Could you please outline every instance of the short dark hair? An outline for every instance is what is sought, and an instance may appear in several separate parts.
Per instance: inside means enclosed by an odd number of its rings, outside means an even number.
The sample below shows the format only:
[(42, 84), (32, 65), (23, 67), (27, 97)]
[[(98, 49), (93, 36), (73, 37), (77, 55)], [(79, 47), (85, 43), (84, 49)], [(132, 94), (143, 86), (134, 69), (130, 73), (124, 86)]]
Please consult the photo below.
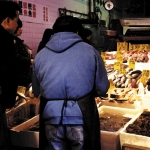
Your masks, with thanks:
[(92, 31), (90, 29), (86, 28), (85, 28), (84, 32), (86, 37), (90, 36), (92, 33)]
[(78, 32), (82, 30), (83, 28), (81, 22), (81, 20), (75, 17), (71, 16), (60, 16), (62, 17), (58, 17), (55, 22), (53, 26), (53, 31), (54, 33), (61, 32), (72, 32), (76, 33), (78, 30)]
[(47, 43), (48, 42), (50, 38), (53, 33), (53, 30), (49, 28), (46, 28), (43, 34), (42, 41)]
[(6, 1), (2, 0), (1, 2), (0, 0), (0, 23), (2, 23), (2, 21), (8, 17), (12, 19), (13, 19), (17, 16), (16, 11), (19, 11), (20, 13), (21, 9), (17, 3), (12, 1)]
[(14, 33), (15, 35), (20, 27), (21, 29), (23, 25), (21, 20), (20, 19), (19, 17), (17, 23), (18, 25)]

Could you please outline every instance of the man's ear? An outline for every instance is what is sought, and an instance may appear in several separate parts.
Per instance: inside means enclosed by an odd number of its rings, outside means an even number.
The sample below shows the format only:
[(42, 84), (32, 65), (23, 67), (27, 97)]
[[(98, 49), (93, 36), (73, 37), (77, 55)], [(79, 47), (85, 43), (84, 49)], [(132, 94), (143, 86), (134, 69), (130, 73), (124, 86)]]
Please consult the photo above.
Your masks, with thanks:
[(7, 23), (10, 23), (10, 18), (8, 16), (6, 19)]

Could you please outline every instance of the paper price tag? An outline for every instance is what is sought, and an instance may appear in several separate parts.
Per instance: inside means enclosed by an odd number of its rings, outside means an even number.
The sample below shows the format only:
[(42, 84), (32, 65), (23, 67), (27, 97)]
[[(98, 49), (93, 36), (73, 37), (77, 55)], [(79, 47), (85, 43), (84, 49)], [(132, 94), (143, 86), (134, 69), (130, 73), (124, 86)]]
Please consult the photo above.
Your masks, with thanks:
[(133, 44), (129, 43), (129, 51), (135, 50), (134, 49), (134, 48)]
[(116, 56), (122, 56), (122, 52), (121, 51), (117, 51), (116, 54)]
[(147, 79), (147, 77), (146, 79), (143, 75), (140, 79), (140, 82), (143, 83), (144, 87), (146, 85)]
[(150, 74), (150, 70), (143, 70), (142, 72), (142, 76), (147, 77), (148, 78)]
[(123, 56), (121, 54), (120, 56), (116, 55), (116, 58), (117, 62), (123, 63)]
[(126, 51), (128, 50), (128, 43), (127, 42), (123, 42), (122, 49)]
[(121, 68), (119, 71), (119, 74), (124, 74), (125, 76), (126, 72), (126, 69), (125, 68)]
[(135, 69), (135, 61), (133, 60), (129, 60), (129, 66), (128, 67), (132, 69)]
[(135, 50), (140, 50), (140, 44), (135, 44), (133, 45), (134, 49)]
[(146, 44), (140, 44), (140, 50), (144, 50), (147, 49)]
[(117, 42), (117, 52), (120, 51), (121, 51), (121, 42)]
[(128, 43), (126, 42), (117, 42), (117, 51), (122, 51), (123, 50), (127, 51), (128, 49)]
[(146, 50), (150, 50), (150, 44), (146, 44)]
[(120, 66), (121, 66), (120, 62), (115, 62), (114, 65), (114, 70), (120, 70)]

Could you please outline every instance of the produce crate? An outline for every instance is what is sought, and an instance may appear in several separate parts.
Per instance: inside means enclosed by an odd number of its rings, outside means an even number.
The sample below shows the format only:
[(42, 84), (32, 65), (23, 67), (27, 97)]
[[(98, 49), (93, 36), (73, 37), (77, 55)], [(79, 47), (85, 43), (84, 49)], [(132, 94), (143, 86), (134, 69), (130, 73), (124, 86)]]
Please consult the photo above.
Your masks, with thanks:
[[(119, 150), (121, 149), (119, 135), (121, 129), (120, 128), (117, 132), (113, 132), (105, 131), (101, 130), (100, 132), (101, 140), (101, 150)], [(100, 108), (99, 106), (98, 112), (99, 110), (99, 115), (103, 114), (101, 113), (106, 113), (115, 114), (128, 117), (129, 118), (133, 118), (137, 115), (141, 113), (138, 110), (125, 108), (114, 107), (108, 106), (101, 106)], [(128, 121), (124, 126), (125, 128), (128, 124)]]
[(150, 150), (150, 148), (148, 148), (141, 146), (136, 146), (127, 144), (123, 144), (122, 149), (123, 150)]
[(8, 128), (11, 128), (16, 126), (26, 121), (36, 115), (34, 114), (36, 113), (34, 113), (36, 105), (37, 104), (33, 103), (29, 100), (29, 101), (22, 103), (17, 107), (13, 108), (10, 110), (6, 112), (7, 122)]
[[(120, 139), (121, 147), (125, 144), (127, 144), (133, 146), (138, 146), (145, 147), (145, 150), (149, 150), (150, 148), (150, 137), (146, 136), (139, 135), (135, 134), (127, 133), (126, 131), (127, 125), (125, 128), (121, 129), (120, 134)], [(142, 113), (140, 114), (139, 114), (136, 116), (131, 120), (130, 121), (128, 124), (128, 125), (133, 123), (135, 122), (137, 118), (139, 118)]]
[(12, 145), (23, 147), (35, 148), (39, 148), (39, 131), (32, 131), (26, 130), (29, 128), (35, 124), (35, 123), (39, 122), (39, 115), (37, 115), (32, 118), (21, 124), (11, 129), (10, 130), (10, 137)]
[[(15, 127), (10, 130), (10, 134), (11, 140), (13, 145), (24, 147), (39, 148), (39, 132), (37, 131), (26, 131), (25, 129), (31, 126), (37, 122), (39, 121), (39, 115), (36, 116), (21, 124)], [(120, 130), (116, 132), (100, 131), (101, 139), (101, 150), (120, 150), (121, 147), (120, 146), (119, 134), (121, 129), (118, 129)], [(119, 115), (126, 116), (132, 118), (138, 114), (139, 112), (138, 110), (132, 109), (121, 108), (117, 107), (106, 106), (102, 106), (98, 108), (99, 114), (100, 116), (102, 112), (103, 113), (114, 113)], [(124, 127), (127, 126), (128, 123), (124, 125)]]

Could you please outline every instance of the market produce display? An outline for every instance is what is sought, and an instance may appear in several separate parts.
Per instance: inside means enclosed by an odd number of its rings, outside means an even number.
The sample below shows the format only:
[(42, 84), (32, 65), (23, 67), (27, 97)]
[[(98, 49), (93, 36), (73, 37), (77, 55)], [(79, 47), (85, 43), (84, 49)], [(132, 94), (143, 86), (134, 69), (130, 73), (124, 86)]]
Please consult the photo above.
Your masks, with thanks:
[(131, 88), (113, 88), (110, 92), (110, 97), (113, 98), (120, 99), (124, 98), (129, 99), (129, 97), (133, 94), (137, 94), (137, 89)]
[[(105, 64), (105, 66), (107, 73), (108, 76), (115, 72), (114, 68), (114, 64)], [(120, 68), (123, 69), (124, 68), (125, 69), (129, 66), (126, 64), (121, 64)]]
[(116, 53), (106, 52), (105, 59), (108, 60), (112, 60), (116, 59)]
[(109, 90), (107, 94), (109, 93), (108, 99), (101, 97), (102, 100), (108, 100), (112, 102), (127, 102), (132, 104), (137, 100), (141, 101), (141, 97), (138, 95), (148, 94), (150, 90), (150, 70), (148, 70), (148, 66), (149, 62), (150, 52), (147, 48), (147, 50), (142, 49), (144, 45), (140, 45), (140, 49), (138, 49), (133, 44), (133, 49), (131, 50), (124, 50), (113, 52), (106, 52), (104, 56), (103, 52), (102, 55), (104, 60), (108, 78), (110, 82), (110, 86)]
[(137, 62), (148, 62), (149, 60), (149, 52), (145, 50), (134, 50), (130, 51), (125, 51), (123, 54), (123, 61), (126, 62), (130, 60), (133, 60)]
[[(144, 62), (142, 63), (147, 62), (149, 61), (149, 54), (150, 56), (149, 51), (143, 50), (133, 50), (131, 51), (122, 51), (123, 61), (123, 62), (127, 62), (131, 60), (134, 60), (136, 62)], [(110, 52), (106, 52), (105, 57), (106, 60), (115, 60), (116, 58), (116, 53)]]
[(132, 133), (134, 134), (146, 136), (150, 137), (150, 112), (148, 111), (144, 111), (136, 120), (133, 124), (129, 124), (127, 128), (126, 127), (126, 132), (128, 133)]
[(101, 114), (100, 117), (100, 129), (104, 131), (116, 132), (117, 131), (123, 127), (128, 121), (130, 121), (131, 118), (125, 117), (120, 115), (108, 113), (103, 113), (105, 114)]
[(126, 74), (120, 74), (118, 70), (114, 71), (112, 74), (108, 75), (108, 78), (113, 80), (113, 81), (115, 85), (115, 87), (120, 88), (138, 88), (139, 80), (141, 76), (142, 71), (138, 70), (134, 70), (130, 68), (127, 68), (126, 70)]

